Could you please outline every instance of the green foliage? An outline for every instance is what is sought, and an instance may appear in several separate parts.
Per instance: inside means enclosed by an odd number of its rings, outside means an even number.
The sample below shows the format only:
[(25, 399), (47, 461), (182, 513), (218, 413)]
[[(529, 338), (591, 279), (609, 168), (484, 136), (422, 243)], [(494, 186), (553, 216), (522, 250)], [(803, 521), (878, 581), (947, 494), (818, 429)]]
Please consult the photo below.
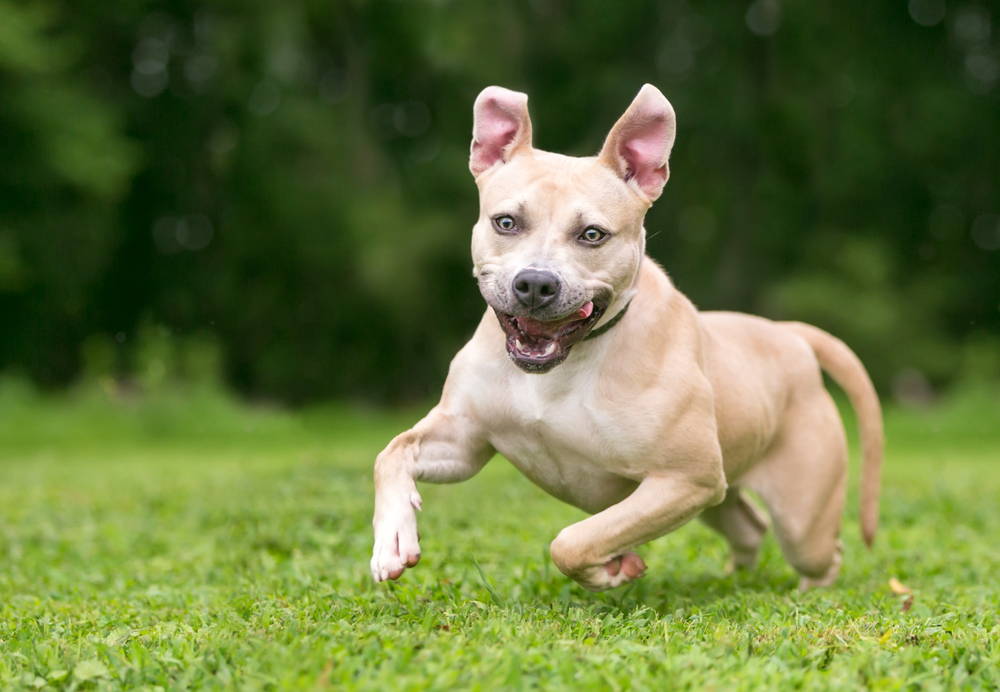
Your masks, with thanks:
[(471, 332), (483, 306), (469, 277), (468, 231), (476, 215), (476, 196), (466, 165), (472, 101), (480, 88), (494, 82), (530, 92), (538, 146), (578, 154), (591, 154), (644, 80), (659, 84), (677, 108), (680, 129), (667, 192), (648, 217), (649, 250), (701, 307), (742, 309), (819, 323), (857, 347), (883, 389), (916, 373), (931, 388), (965, 377), (996, 378), (996, 359), (967, 355), (970, 340), (984, 353), (1000, 344), (1000, 190), (995, 182), (1000, 154), (996, 14), (984, 4), (886, 3), (697, 3), (646, 0), (610, 5), (602, 0), (477, 3), (384, 0), (304, 3), (0, 2), (0, 157), (0, 368), (19, 368), (45, 384), (65, 384), (82, 370), (95, 338), (114, 345), (113, 366), (119, 375), (140, 369), (143, 325), (158, 324), (179, 335), (210, 333), (219, 342), (225, 379), (247, 393), (296, 401), (334, 395), (359, 400), (422, 399), (438, 388), (450, 356)]
[[(553, 535), (581, 514), (539, 491), (499, 457), (467, 484), (421, 487), (426, 507), (420, 518), (424, 559), (399, 582), (375, 587), (367, 572), (370, 544), (370, 482), (372, 456), (415, 414), (379, 415), (343, 409), (311, 409), (295, 414), (240, 408), (222, 395), (166, 388), (153, 398), (87, 388), (57, 399), (41, 396), (22, 383), (0, 384), (0, 650), (0, 686), (5, 689), (268, 688), (295, 689), (632, 689), (943, 688), (995, 689), (1000, 683), (995, 499), (1000, 493), (1000, 434), (992, 391), (974, 392), (925, 413), (891, 409), (881, 531), (871, 553), (860, 544), (853, 495), (844, 528), (845, 570), (836, 587), (799, 595), (795, 576), (769, 537), (758, 570), (726, 577), (724, 542), (697, 522), (642, 549), (651, 570), (633, 588), (595, 595), (576, 587), (551, 565), (546, 548)], [(910, 609), (887, 587), (893, 576), (914, 590)]]

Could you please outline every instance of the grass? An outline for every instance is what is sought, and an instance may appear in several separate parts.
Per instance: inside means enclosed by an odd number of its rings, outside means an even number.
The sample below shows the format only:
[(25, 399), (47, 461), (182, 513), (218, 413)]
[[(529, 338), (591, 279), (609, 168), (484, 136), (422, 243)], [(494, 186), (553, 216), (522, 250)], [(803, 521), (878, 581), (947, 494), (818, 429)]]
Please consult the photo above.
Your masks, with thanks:
[[(415, 413), (382, 414), (327, 407), (297, 414), (240, 408), (210, 390), (169, 391), (148, 400), (123, 400), (92, 387), (58, 399), (42, 398), (8, 381), (0, 390), (0, 683), (4, 689), (222, 688), (385, 689), (608, 688), (612, 689), (833, 687), (838, 688), (997, 688), (1000, 683), (1000, 558), (997, 538), (1000, 492), (1000, 414), (995, 393), (970, 394), (928, 413), (890, 411), (881, 532), (872, 553), (861, 547), (853, 507), (845, 523), (845, 570), (836, 588), (802, 594), (770, 537), (758, 570), (727, 578), (723, 542), (697, 522), (642, 549), (650, 570), (644, 579), (628, 589), (594, 595), (564, 579), (547, 558), (547, 544), (561, 527), (583, 515), (543, 494), (499, 458), (474, 480), (459, 486), (423, 486), (423, 562), (397, 583), (375, 587), (366, 573), (370, 547), (371, 460), (385, 442), (414, 419)], [(886, 584), (894, 576), (914, 590), (910, 608)]]

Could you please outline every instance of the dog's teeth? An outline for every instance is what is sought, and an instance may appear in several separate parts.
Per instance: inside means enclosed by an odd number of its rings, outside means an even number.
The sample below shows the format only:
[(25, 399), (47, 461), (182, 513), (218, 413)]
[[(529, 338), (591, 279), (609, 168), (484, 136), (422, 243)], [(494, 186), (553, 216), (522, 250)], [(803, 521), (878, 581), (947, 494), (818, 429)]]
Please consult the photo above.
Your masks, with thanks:
[(525, 350), (524, 344), (522, 343), (520, 339), (515, 339), (515, 346), (518, 350), (523, 351)]
[(554, 342), (550, 342), (545, 348), (542, 353), (542, 356), (547, 356), (551, 355), (555, 352), (556, 348), (556, 344)]

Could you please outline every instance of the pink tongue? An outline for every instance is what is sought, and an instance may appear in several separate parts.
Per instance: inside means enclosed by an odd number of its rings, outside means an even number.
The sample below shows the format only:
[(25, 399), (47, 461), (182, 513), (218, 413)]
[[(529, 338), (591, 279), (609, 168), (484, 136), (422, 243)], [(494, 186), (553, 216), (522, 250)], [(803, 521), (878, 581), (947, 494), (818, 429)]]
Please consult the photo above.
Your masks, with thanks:
[(522, 317), (517, 318), (518, 326), (528, 335), (538, 337), (553, 338), (561, 327), (569, 323), (588, 318), (592, 314), (594, 307), (592, 302), (588, 301), (570, 318), (565, 319), (559, 322), (542, 322), (530, 318)]
[(539, 336), (548, 337), (553, 331), (553, 325), (528, 318), (518, 318), (517, 320), (520, 327), (525, 333), (531, 336)]

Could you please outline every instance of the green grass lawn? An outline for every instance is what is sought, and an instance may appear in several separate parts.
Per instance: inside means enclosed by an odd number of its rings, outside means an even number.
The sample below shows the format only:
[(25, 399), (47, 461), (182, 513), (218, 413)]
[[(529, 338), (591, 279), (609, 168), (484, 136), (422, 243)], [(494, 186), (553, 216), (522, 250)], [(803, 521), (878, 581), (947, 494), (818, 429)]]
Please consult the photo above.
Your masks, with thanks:
[[(423, 486), (422, 563), (397, 583), (375, 586), (368, 575), (372, 457), (416, 415), (367, 413), (327, 407), (297, 414), (239, 408), (209, 391), (168, 392), (149, 400), (119, 400), (94, 387), (60, 399), (45, 399), (7, 382), (0, 394), (0, 687), (88, 689), (157, 687), (438, 689), (459, 688), (739, 689), (768, 687), (997, 688), (1000, 683), (1000, 408), (994, 395), (968, 395), (930, 412), (889, 412), (881, 531), (871, 553), (859, 541), (853, 493), (845, 527), (845, 567), (837, 587), (803, 594), (795, 592), (796, 578), (770, 537), (757, 571), (726, 577), (724, 543), (697, 522), (642, 549), (650, 570), (644, 579), (623, 590), (591, 595), (564, 578), (547, 558), (547, 545), (562, 526), (583, 516), (535, 488), (498, 457), (475, 480), (456, 486)], [(914, 591), (910, 607), (887, 586), (894, 576)]]

